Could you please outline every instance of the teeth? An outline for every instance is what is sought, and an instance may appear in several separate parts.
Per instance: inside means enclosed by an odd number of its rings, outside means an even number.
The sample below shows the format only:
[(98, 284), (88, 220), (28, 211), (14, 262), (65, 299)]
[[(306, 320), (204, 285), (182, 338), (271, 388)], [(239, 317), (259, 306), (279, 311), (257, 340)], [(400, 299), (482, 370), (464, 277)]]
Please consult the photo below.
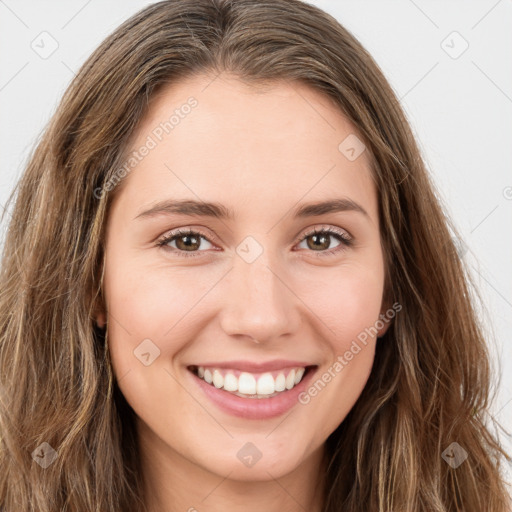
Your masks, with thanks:
[(258, 379), (256, 392), (260, 395), (269, 395), (275, 392), (275, 384), (274, 379), (270, 373), (265, 373)]
[(266, 398), (274, 396), (279, 393), (291, 389), (301, 381), (305, 371), (304, 367), (292, 369), (287, 372), (282, 371), (275, 377), (269, 372), (261, 374), (258, 378), (249, 372), (241, 372), (237, 378), (233, 371), (225, 371), (224, 376), (220, 369), (214, 368), (210, 369), (199, 366), (197, 369), (197, 375), (208, 383), (216, 387), (240, 396), (255, 398)]
[(295, 381), (295, 370), (291, 370), (291, 371), (286, 378), (285, 385), (288, 390), (294, 387)]
[(224, 389), (227, 391), (238, 391), (238, 379), (231, 373), (227, 373), (224, 379)]
[(285, 390), (285, 377), (283, 373), (280, 373), (276, 379), (275, 382), (275, 391), (276, 391), (280, 392)]
[(213, 383), (215, 387), (219, 388), (223, 387), (224, 383), (224, 379), (222, 375), (218, 370), (214, 370), (213, 375)]
[(249, 395), (256, 394), (256, 381), (253, 375), (244, 371), (239, 377), (238, 390), (240, 393)]
[(305, 371), (305, 368), (299, 368), (298, 370), (297, 368), (295, 375), (294, 384), (297, 385), (301, 380)]

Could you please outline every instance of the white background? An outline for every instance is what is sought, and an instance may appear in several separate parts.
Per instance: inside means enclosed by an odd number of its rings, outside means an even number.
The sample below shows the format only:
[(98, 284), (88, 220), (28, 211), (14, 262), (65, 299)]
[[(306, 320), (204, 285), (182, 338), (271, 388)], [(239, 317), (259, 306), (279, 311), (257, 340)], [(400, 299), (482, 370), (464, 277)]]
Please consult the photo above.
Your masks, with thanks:
[[(496, 365), (495, 378), (502, 377), (493, 411), (496, 418), (507, 428), (512, 430), (512, 228), (512, 0), (452, 1), (433, 0), (353, 1), (317, 0), (309, 2), (330, 13), (357, 37), (376, 59), (399, 97), (420, 143), (425, 159), (446, 205), (447, 212), (454, 220), (467, 247), (464, 259), (476, 279), (488, 312), (488, 325), (495, 335), (489, 341)], [(36, 140), (74, 74), (100, 42), (123, 21), (150, 2), (139, 0), (71, 0), (52, 1), (0, 0), (0, 207), (4, 206), (8, 195), (21, 173)], [(41, 58), (31, 46), (42, 45), (41, 38), (45, 38), (45, 48), (58, 43), (58, 47), (49, 58)], [(503, 439), (503, 444), (512, 452), (512, 443)], [(453, 59), (467, 44), (468, 49)]]

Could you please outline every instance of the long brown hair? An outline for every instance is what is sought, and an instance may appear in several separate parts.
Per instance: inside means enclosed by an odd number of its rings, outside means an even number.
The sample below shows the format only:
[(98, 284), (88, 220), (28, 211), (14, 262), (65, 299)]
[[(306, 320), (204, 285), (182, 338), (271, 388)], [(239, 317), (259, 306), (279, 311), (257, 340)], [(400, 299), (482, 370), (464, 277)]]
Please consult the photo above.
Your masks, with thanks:
[[(121, 187), (102, 194), (119, 172), (125, 152), (152, 95), (164, 85), (198, 73), (231, 72), (249, 84), (281, 80), (304, 83), (326, 95), (357, 128), (372, 158), (372, 171), (378, 190), (382, 240), (387, 262), (387, 298), (403, 307), (377, 347), (372, 372), (360, 399), (327, 442), (328, 464), (324, 512), (373, 512), (509, 511), (510, 501), (500, 469), (502, 456), (511, 461), (490, 429), (489, 414), (492, 372), (484, 332), (477, 318), (474, 287), (457, 254), (454, 238), (458, 234), (443, 210), (399, 102), (376, 63), (355, 38), (332, 17), (313, 6), (297, 0), (169, 0), (150, 5), (122, 24), (86, 61), (65, 94), (9, 201), (15, 200), (2, 257), (0, 287), (0, 504), (5, 512), (66, 510), (72, 512), (141, 511), (145, 509), (134, 430), (134, 413), (123, 398), (113, 376), (105, 334), (94, 325), (95, 312), (104, 306), (102, 287), (105, 224), (112, 199)], [(454, 469), (441, 455), (454, 441), (466, 451), (469, 458)], [(49, 462), (42, 468), (37, 456)]]

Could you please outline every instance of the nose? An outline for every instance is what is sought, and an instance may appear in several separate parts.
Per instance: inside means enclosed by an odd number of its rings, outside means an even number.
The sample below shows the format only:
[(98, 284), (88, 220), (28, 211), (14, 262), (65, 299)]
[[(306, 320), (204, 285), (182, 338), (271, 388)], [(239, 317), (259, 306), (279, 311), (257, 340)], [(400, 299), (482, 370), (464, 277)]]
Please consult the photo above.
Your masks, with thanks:
[(222, 307), (220, 313), (220, 323), (223, 330), (227, 335), (245, 338), (257, 343), (268, 343), (285, 336), (291, 336), (298, 332), (301, 320), (300, 309), (300, 300), (294, 292), (288, 281), (286, 272), (264, 253), (250, 264), (240, 258), (235, 258), (233, 268), (223, 281), (222, 298)]

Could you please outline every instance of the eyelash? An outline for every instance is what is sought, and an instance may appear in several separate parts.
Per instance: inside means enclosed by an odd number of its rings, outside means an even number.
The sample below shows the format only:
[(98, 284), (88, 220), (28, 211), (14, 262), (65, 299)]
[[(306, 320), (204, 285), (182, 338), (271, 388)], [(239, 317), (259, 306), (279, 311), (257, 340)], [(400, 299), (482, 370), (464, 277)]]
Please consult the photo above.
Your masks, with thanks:
[[(330, 227), (322, 228), (320, 229), (315, 228), (311, 231), (306, 232), (302, 237), (295, 241), (295, 244), (299, 243), (311, 236), (318, 234), (327, 234), (334, 237), (340, 241), (340, 245), (332, 249), (328, 249), (323, 251), (309, 251), (317, 254), (314, 257), (325, 257), (339, 252), (345, 250), (353, 245), (353, 240), (346, 232)], [(208, 242), (212, 243), (204, 233), (199, 230), (194, 230), (190, 229), (184, 230), (179, 229), (170, 233), (165, 235), (157, 241), (157, 246), (171, 252), (183, 253), (182, 257), (195, 257), (200, 256), (203, 251), (185, 251), (166, 246), (168, 243), (181, 236), (188, 235), (200, 235), (200, 237), (205, 238)]]

